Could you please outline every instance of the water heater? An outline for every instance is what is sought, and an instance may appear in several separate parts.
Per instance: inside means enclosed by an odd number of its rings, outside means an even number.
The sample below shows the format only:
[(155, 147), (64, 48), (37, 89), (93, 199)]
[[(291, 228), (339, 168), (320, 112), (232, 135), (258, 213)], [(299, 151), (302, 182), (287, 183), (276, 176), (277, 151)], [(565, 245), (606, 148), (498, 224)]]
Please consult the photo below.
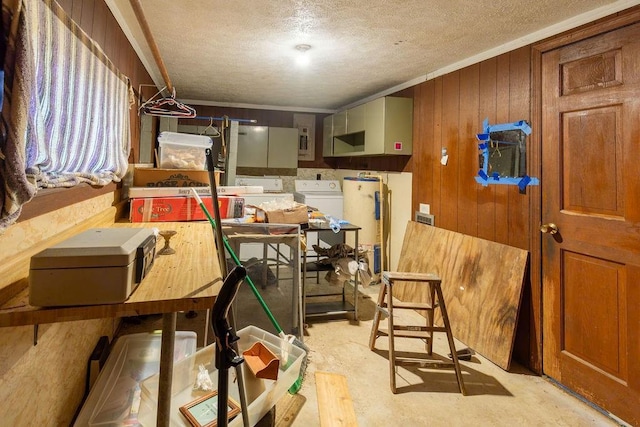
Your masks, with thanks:
[[(367, 251), (368, 262), (372, 273), (377, 274), (384, 268), (382, 226), (384, 218), (381, 201), (385, 200), (381, 193), (381, 182), (379, 177), (345, 177), (343, 181), (344, 209), (344, 218), (351, 223), (360, 226), (359, 241), (361, 248)], [(355, 242), (347, 240), (347, 244), (352, 246)]]

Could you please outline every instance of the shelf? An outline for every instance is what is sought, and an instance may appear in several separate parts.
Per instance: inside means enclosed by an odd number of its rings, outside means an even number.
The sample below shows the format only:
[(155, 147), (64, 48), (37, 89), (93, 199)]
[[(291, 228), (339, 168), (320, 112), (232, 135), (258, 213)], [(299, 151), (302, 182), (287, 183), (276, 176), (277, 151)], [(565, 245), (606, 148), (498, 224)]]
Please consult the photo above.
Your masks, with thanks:
[[(306, 310), (305, 317), (314, 317), (335, 315), (344, 314), (351, 312), (355, 312), (355, 307), (351, 304), (347, 302), (339, 301), (332, 302), (317, 302), (319, 303), (307, 302), (306, 305)], [(310, 296), (306, 297), (309, 298)]]
[[(303, 307), (304, 319), (308, 318), (325, 316), (342, 315), (349, 313), (353, 313), (356, 320), (358, 316), (358, 273), (353, 279), (348, 281), (353, 287), (353, 304), (345, 301), (345, 291), (346, 281), (337, 289), (331, 285), (328, 289), (326, 284), (320, 285), (327, 292), (322, 292), (322, 289), (315, 289), (316, 292), (307, 294), (306, 287), (308, 278), (306, 273), (312, 273), (316, 271), (318, 266), (313, 270), (307, 269), (307, 252), (303, 250), (303, 272), (301, 280), (303, 300)], [(327, 224), (317, 225), (311, 225), (303, 231), (305, 238), (311, 233), (318, 233), (330, 230)], [(340, 229), (345, 232), (354, 232), (355, 248), (358, 248), (358, 233), (361, 227), (351, 224), (347, 224)], [(311, 301), (315, 298), (326, 298), (328, 297), (341, 297), (341, 301)], [(358, 262), (357, 249), (355, 258)], [(340, 293), (332, 292), (339, 289)]]

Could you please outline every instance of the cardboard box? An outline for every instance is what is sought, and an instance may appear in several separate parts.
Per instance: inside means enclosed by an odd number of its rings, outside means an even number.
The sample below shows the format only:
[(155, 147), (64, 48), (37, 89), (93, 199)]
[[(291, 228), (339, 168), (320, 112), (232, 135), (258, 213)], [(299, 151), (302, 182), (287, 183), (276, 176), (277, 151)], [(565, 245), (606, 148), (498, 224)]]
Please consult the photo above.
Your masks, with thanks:
[(280, 209), (268, 211), (264, 211), (266, 218), (266, 222), (280, 224), (299, 224), (308, 223), (307, 205), (296, 203), (294, 207), (285, 209)]
[[(189, 197), (157, 197), (153, 198), (137, 198), (131, 199), (130, 218), (130, 222), (161, 222), (178, 221), (207, 220), (206, 216), (198, 204), (195, 198)], [(241, 218), (244, 214), (244, 200), (242, 197), (228, 196), (218, 196), (221, 219), (232, 218)], [(203, 196), (202, 200), (209, 213), (213, 216), (213, 206), (212, 197)]]
[[(208, 171), (204, 170), (180, 169), (141, 168), (137, 166), (134, 170), (133, 183), (133, 187), (204, 187), (209, 186), (209, 178)], [(215, 172), (216, 185), (218, 185), (220, 172)]]

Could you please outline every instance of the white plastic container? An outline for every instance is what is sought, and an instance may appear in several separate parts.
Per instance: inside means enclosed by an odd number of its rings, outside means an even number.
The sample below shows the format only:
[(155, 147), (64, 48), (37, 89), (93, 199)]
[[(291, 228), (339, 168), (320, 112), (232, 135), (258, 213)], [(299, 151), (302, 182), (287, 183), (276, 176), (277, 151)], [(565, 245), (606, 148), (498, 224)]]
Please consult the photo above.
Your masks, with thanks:
[[(74, 425), (79, 427), (94, 426), (132, 426), (139, 425), (137, 420), (141, 394), (140, 383), (145, 379), (159, 372), (159, 368), (161, 348), (161, 333), (139, 333), (121, 336), (117, 339), (106, 362), (88, 396)], [(175, 336), (174, 357), (175, 362), (191, 357), (196, 353), (197, 337), (196, 333), (191, 331), (178, 331)]]
[[(254, 425), (265, 415), (298, 379), (305, 351), (292, 345), (286, 364), (281, 361), (277, 380), (256, 379), (243, 362), (243, 368), (248, 406), (249, 425)], [(196, 352), (196, 354), (174, 365), (170, 425), (192, 427), (179, 411), (180, 407), (211, 392), (193, 389), (200, 364), (204, 365), (208, 371), (215, 388), (217, 388), (218, 372), (215, 367), (215, 345), (210, 345)], [(143, 426), (156, 426), (157, 399), (159, 375), (155, 374), (141, 383), (142, 397), (138, 419)], [(243, 352), (256, 342), (261, 342), (271, 350), (275, 355), (280, 356), (280, 338), (254, 326), (248, 326), (237, 332), (240, 339), (238, 343), (239, 351)], [(229, 372), (229, 396), (240, 405), (238, 385), (235, 379), (235, 369), (231, 368)], [(230, 427), (243, 425), (241, 413), (228, 423)]]
[(211, 148), (213, 143), (210, 137), (204, 136), (180, 133), (170, 132), (165, 131), (160, 134), (158, 138), (160, 151), (159, 156), (159, 167), (169, 169), (189, 169), (204, 170), (206, 162), (206, 156), (205, 152), (206, 148)]

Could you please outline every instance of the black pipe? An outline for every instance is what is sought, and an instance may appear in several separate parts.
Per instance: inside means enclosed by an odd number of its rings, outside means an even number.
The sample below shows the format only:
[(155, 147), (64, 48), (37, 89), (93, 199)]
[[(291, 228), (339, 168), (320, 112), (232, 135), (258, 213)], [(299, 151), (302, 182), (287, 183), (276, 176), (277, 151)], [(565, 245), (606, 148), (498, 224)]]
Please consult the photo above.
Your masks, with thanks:
[(221, 289), (214, 303), (212, 311), (211, 322), (216, 340), (215, 349), (215, 366), (218, 371), (218, 403), (217, 426), (222, 427), (226, 427), (228, 423), (227, 411), (229, 390), (228, 385), (228, 370), (232, 367), (238, 366), (245, 361), (242, 356), (237, 353), (234, 343), (239, 340), (239, 338), (230, 324), (228, 318), (230, 308), (242, 282), (246, 276), (246, 269), (241, 266), (236, 266), (226, 277)]

